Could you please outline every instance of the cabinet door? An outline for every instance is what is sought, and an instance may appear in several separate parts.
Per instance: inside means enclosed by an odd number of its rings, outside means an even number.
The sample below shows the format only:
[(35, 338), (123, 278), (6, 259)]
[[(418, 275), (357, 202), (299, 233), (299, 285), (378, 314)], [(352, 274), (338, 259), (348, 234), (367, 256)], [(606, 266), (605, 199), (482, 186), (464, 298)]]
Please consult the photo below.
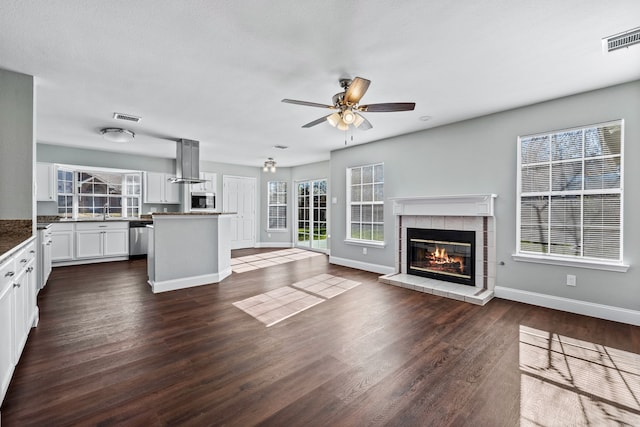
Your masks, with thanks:
[(36, 168), (36, 197), (37, 201), (57, 201), (57, 189), (55, 171), (55, 165), (44, 163), (37, 163)]
[(28, 274), (25, 267), (14, 280), (13, 295), (13, 332), (14, 364), (17, 364), (27, 339), (28, 331), (27, 325), (28, 321), (28, 311), (27, 309), (28, 299), (27, 295), (28, 291)]
[(170, 176), (166, 174), (164, 182), (165, 194), (165, 200), (164, 198), (165, 203), (179, 204), (180, 202), (179, 196), (179, 192), (181, 185), (177, 184), (174, 184), (169, 181)]
[(40, 288), (44, 287), (52, 270), (52, 240), (51, 233), (45, 233), (45, 239), (41, 248), (42, 252), (42, 263), (41, 268), (42, 270), (39, 276), (43, 280), (40, 284)]
[(215, 173), (207, 172), (203, 172), (200, 177), (206, 181), (202, 184), (203, 188), (202, 192), (203, 191), (211, 193), (216, 193), (217, 185), (217, 174)]
[(95, 258), (103, 256), (103, 230), (95, 230), (76, 230), (76, 258), (80, 259), (87, 258)]
[(51, 262), (73, 260), (73, 239), (74, 233), (73, 230), (70, 231), (51, 232)]
[(12, 278), (0, 277), (0, 402), (2, 402), (12, 376), (14, 368), (14, 353), (13, 330), (13, 282)]
[(146, 172), (144, 182), (144, 203), (164, 203), (164, 188), (165, 174), (152, 172)]
[(130, 239), (128, 238), (129, 232), (127, 228), (122, 230), (109, 230), (103, 232), (103, 247), (104, 251), (103, 254), (105, 257), (110, 256), (127, 256), (129, 252), (128, 244)]

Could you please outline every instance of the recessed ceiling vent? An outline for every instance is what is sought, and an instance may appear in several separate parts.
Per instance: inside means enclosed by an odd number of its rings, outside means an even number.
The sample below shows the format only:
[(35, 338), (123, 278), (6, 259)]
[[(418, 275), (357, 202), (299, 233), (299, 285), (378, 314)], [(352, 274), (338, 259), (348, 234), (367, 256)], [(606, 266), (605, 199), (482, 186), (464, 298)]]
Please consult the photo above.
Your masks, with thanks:
[(282, 145), (276, 145), (272, 147), (278, 149), (279, 149), (283, 150), (289, 148), (288, 146)]
[(128, 121), (136, 123), (138, 123), (141, 121), (141, 117), (138, 117), (126, 114), (120, 113), (114, 113), (113, 118), (115, 119)]
[(632, 45), (640, 43), (640, 27), (618, 34), (603, 39), (603, 47), (605, 50), (605, 52), (610, 52), (619, 49), (628, 47)]

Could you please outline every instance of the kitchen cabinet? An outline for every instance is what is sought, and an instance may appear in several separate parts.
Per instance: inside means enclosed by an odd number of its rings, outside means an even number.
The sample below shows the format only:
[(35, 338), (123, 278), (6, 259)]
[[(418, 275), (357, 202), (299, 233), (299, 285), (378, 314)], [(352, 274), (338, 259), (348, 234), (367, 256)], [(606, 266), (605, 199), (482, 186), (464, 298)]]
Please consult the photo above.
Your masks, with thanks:
[(37, 269), (38, 273), (37, 288), (38, 291), (45, 286), (52, 269), (52, 234), (51, 225), (46, 228), (38, 230), (38, 258)]
[(76, 259), (128, 256), (129, 250), (128, 246), (129, 242), (129, 235), (128, 222), (100, 222), (76, 223), (75, 228)]
[(198, 177), (206, 182), (195, 184), (191, 184), (191, 192), (197, 192), (216, 193), (217, 185), (217, 174), (212, 172), (200, 172)]
[(13, 281), (16, 271), (14, 258), (11, 257), (0, 264), (0, 405), (8, 388), (14, 369), (14, 354), (13, 350), (14, 346), (13, 339), (13, 304), (14, 294)]
[(5, 394), (15, 367), (18, 362), (27, 340), (30, 329), (38, 323), (38, 312), (36, 294), (36, 242), (31, 238), (31, 242), (11, 255), (0, 264), (0, 405)]
[(171, 204), (180, 204), (179, 195), (179, 184), (173, 184), (168, 180), (174, 176), (169, 174), (152, 172), (144, 172), (144, 203)]
[(53, 223), (51, 226), (51, 262), (69, 261), (74, 258), (74, 224), (69, 222), (70, 223)]
[(57, 186), (56, 167), (54, 164), (44, 163), (37, 163), (36, 168), (36, 201), (57, 201)]

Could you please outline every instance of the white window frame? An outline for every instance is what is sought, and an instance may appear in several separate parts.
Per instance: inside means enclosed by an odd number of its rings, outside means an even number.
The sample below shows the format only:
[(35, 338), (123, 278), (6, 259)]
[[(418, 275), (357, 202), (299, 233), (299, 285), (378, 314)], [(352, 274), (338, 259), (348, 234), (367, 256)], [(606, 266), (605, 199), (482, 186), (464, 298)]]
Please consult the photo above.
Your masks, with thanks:
[[(357, 205), (380, 205), (384, 213), (384, 162), (377, 163), (366, 164), (357, 166), (353, 166), (346, 168), (346, 232), (345, 243), (366, 246), (382, 247), (386, 246), (384, 230), (384, 216), (382, 222), (377, 221), (373, 221), (373, 211), (371, 224), (377, 223), (382, 226), (383, 240), (377, 240), (358, 239), (351, 237), (352, 211), (352, 206)], [(353, 170), (358, 169), (362, 170), (367, 167), (372, 167), (374, 176), (372, 183), (374, 187), (372, 196), (374, 199), (373, 201), (357, 201), (355, 202), (351, 200), (351, 177)], [(383, 177), (382, 181), (375, 181), (375, 166), (382, 166), (383, 170)], [(375, 188), (375, 184), (382, 184), (383, 192), (381, 200), (375, 200)], [(359, 220), (360, 224), (369, 223), (365, 221)]]
[[(286, 181), (278, 180), (268, 181), (267, 184), (267, 232), (288, 232), (288, 184)], [(285, 218), (284, 227), (279, 227), (273, 228), (270, 226), (272, 218), (270, 214), (271, 210), (270, 207), (284, 207), (285, 211), (284, 220)], [(285, 203), (271, 203), (271, 194), (272, 196), (271, 187), (272, 182), (274, 184), (284, 184), (284, 196)], [(276, 194), (281, 192), (276, 191)]]
[[(73, 200), (72, 217), (65, 216), (65, 218), (78, 219), (79, 215), (79, 203), (78, 198), (80, 194), (79, 192), (77, 175), (79, 172), (94, 173), (98, 173), (102, 172), (106, 173), (119, 174), (122, 176), (121, 206), (121, 217), (115, 217), (113, 218), (124, 219), (139, 218), (142, 213), (142, 171), (137, 171), (125, 170), (110, 168), (102, 168), (72, 165), (65, 165), (59, 164), (56, 168), (67, 172), (71, 172), (73, 177), (73, 192), (65, 195), (71, 195)], [(138, 194), (128, 194), (129, 186), (127, 186), (127, 176), (135, 175), (139, 177), (137, 181), (140, 190)], [(130, 209), (128, 202), (128, 198), (138, 198), (137, 206), (138, 210), (138, 216), (131, 217), (126, 215)], [(56, 171), (56, 186), (57, 184), (57, 173)]]
[[(516, 210), (516, 253), (512, 255), (513, 260), (557, 265), (623, 272), (627, 271), (630, 266), (623, 264), (623, 247), (624, 225), (623, 221), (624, 199), (624, 119), (607, 122), (522, 136), (518, 137), (517, 144), (517, 187)], [(620, 219), (619, 259), (598, 258), (585, 256), (583, 252), (579, 255), (569, 255), (546, 253), (522, 250), (521, 245), (521, 204), (523, 198), (535, 196), (548, 197), (550, 201), (554, 196), (579, 196), (582, 201), (584, 196), (595, 195), (620, 194)], [(542, 192), (523, 192), (522, 170), (522, 140), (537, 137), (549, 137), (550, 142), (553, 135), (602, 127), (620, 124), (621, 129), (620, 144), (620, 181), (619, 188), (595, 189), (585, 189), (584, 184), (587, 177), (584, 165), (587, 160), (596, 160), (600, 158), (617, 157), (617, 155), (589, 156), (585, 155), (586, 145), (583, 139), (581, 156), (570, 160), (570, 162), (582, 161), (581, 189), (572, 190), (554, 190), (552, 184), (552, 177), (549, 173), (549, 189)], [(543, 166), (547, 164), (551, 167), (568, 161), (564, 160), (555, 160), (550, 157), (548, 161), (539, 163)], [(582, 234), (584, 225), (583, 204), (582, 202), (579, 227)], [(551, 210), (547, 209), (546, 227), (551, 227)], [(582, 245), (580, 249), (584, 250), (584, 241), (581, 237)]]

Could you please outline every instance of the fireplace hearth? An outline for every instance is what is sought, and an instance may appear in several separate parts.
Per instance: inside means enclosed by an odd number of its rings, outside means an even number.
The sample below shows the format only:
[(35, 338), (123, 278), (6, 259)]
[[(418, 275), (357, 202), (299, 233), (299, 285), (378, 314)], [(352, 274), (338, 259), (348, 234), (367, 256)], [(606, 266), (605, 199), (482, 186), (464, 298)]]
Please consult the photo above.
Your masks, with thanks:
[(407, 228), (407, 273), (470, 286), (475, 286), (475, 247), (476, 239), (474, 231), (445, 230), (438, 229)]

